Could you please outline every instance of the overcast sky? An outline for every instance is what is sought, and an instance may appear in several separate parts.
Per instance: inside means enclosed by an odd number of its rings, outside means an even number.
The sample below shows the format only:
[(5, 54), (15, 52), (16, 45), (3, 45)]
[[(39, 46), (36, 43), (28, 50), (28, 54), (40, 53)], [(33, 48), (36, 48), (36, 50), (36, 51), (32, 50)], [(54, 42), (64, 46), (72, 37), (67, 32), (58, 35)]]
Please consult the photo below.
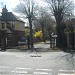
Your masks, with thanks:
[[(12, 11), (13, 7), (14, 9), (15, 7), (19, 2), (19, 0), (0, 0), (0, 12), (1, 10), (2, 9), (4, 5), (6, 5), (8, 10), (11, 11)], [(36, 0), (38, 2), (42, 0)], [(74, 2), (75, 4), (75, 0), (73, 0)]]
[[(12, 13), (12, 9), (16, 7), (17, 4), (19, 4), (19, 0), (0, 0), (0, 13), (2, 9), (6, 4), (6, 6), (9, 12), (10, 10)], [(36, 0), (39, 4), (39, 1), (41, 1), (41, 0)], [(74, 2), (75, 4), (75, 0), (73, 0)], [(40, 2), (41, 5), (42, 2), (41, 2)], [(42, 5), (44, 5), (43, 3)]]
[[(5, 6), (6, 5), (8, 10), (11, 11), (12, 11), (13, 7), (14, 9), (16, 5), (19, 4), (19, 0), (0, 0), (0, 12), (4, 5)], [(38, 4), (39, 1), (40, 1), (40, 5), (42, 3), (41, 0), (37, 0), (36, 0)]]
[(19, 0), (0, 0), (0, 11), (2, 9), (4, 5), (6, 5), (8, 10), (11, 11), (12, 11), (13, 7), (14, 9), (15, 7), (19, 2)]

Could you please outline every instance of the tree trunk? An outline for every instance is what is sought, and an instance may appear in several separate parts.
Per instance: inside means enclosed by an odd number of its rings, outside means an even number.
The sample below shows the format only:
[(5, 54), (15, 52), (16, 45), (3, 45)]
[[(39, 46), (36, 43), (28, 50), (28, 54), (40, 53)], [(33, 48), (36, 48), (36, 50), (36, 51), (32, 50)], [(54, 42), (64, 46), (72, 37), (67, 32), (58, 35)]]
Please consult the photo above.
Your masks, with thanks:
[(42, 29), (43, 37), (43, 42), (47, 41), (46, 40), (45, 37), (44, 26), (45, 25), (42, 25)]
[(49, 32), (49, 36), (50, 44), (50, 48), (52, 48), (52, 38), (50, 29), (47, 31)]
[(60, 26), (61, 25), (57, 24), (56, 29), (57, 37), (56, 41), (56, 45), (57, 47), (61, 47), (61, 43), (62, 39), (61, 38), (61, 33)]
[(64, 27), (64, 24), (58, 23), (56, 28), (57, 36), (56, 42), (56, 46), (60, 48), (66, 48), (67, 44), (66, 37), (64, 31), (64, 29), (67, 27)]
[(61, 46), (62, 48), (62, 40), (63, 36), (62, 38), (61, 26), (62, 19), (63, 17), (60, 12), (60, 9), (56, 10), (58, 11), (54, 11), (54, 15), (56, 20), (57, 25), (56, 26), (56, 31), (57, 35), (56, 42), (56, 46), (60, 48)]
[(33, 47), (33, 33), (32, 26), (32, 22), (31, 17), (29, 17), (29, 21), (30, 29), (30, 40), (31, 50)]

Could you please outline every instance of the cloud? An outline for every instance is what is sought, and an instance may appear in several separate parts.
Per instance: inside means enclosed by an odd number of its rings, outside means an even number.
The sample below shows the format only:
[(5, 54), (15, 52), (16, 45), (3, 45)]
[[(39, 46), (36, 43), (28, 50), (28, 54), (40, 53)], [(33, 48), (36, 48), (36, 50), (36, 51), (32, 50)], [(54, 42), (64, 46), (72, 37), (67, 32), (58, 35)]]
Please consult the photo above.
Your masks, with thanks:
[(5, 7), (3, 6), (6, 5), (8, 10), (11, 11), (12, 11), (12, 9), (16, 7), (16, 6), (19, 2), (19, 0), (0, 0), (0, 3), (2, 3), (0, 7), (1, 8)]

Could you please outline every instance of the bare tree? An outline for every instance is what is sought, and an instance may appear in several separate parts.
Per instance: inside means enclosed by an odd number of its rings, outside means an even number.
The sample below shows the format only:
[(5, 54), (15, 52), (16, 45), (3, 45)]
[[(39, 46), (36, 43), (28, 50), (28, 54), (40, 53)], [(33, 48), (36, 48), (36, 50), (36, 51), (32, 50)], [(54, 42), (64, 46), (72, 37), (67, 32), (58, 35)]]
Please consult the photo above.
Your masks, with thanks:
[(33, 25), (34, 31), (40, 31), (41, 30), (41, 26), (39, 20), (39, 18), (37, 18), (33, 21)]
[[(63, 38), (61, 29), (61, 25), (62, 21), (66, 15), (67, 14), (68, 14), (72, 13), (73, 9), (73, 4), (71, 0), (45, 0), (48, 4), (48, 6), (53, 14), (56, 20), (56, 24), (57, 24), (56, 28), (57, 36), (57, 47), (62, 47), (62, 38)], [(63, 29), (63, 31), (64, 31), (64, 30)]]
[(32, 49), (33, 47), (33, 33), (32, 26), (32, 22), (34, 18), (34, 11), (36, 6), (33, 0), (20, 0), (19, 6), (18, 4), (15, 10), (17, 12), (21, 13), (22, 16), (27, 18), (29, 22), (30, 30), (30, 44)]
[(43, 42), (45, 42), (47, 37), (47, 33), (49, 36), (49, 38), (53, 29), (53, 27), (55, 23), (56, 22), (52, 19), (52, 15), (51, 17), (50, 15), (47, 11), (43, 10), (40, 9), (40, 15), (38, 19), (37, 18), (34, 24), (36, 24), (33, 26), (37, 29), (35, 30), (41, 29), (43, 34)]
[(52, 31), (53, 25), (54, 27), (55, 22), (52, 18), (52, 16), (49, 16), (51, 15), (47, 12), (42, 12), (40, 20), (41, 28), (42, 26), (43, 37), (43, 41), (47, 40), (46, 39), (46, 31), (48, 31), (50, 37)]
[(45, 32), (46, 28), (45, 30), (46, 23), (47, 19), (46, 21), (46, 16), (45, 15), (46, 13), (42, 11), (41, 16), (39, 20), (40, 24), (42, 28), (43, 38), (43, 42), (46, 42), (45, 36)]

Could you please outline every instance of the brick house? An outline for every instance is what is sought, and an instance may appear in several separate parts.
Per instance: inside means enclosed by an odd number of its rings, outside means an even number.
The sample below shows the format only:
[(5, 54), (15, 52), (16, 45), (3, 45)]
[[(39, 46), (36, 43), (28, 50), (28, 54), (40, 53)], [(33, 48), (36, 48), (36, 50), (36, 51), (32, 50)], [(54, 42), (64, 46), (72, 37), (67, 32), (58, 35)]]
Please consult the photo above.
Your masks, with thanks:
[(23, 21), (18, 17), (11, 12), (8, 12), (7, 7), (6, 9), (6, 4), (5, 6), (2, 10), (2, 14), (1, 12), (2, 15), (0, 17), (0, 47), (1, 45), (1, 41), (4, 36), (5, 38), (7, 47), (8, 46), (14, 46), (18, 45), (18, 43), (19, 39), (25, 35), (24, 31), (25, 33), (25, 25), (24, 27), (25, 22)]

